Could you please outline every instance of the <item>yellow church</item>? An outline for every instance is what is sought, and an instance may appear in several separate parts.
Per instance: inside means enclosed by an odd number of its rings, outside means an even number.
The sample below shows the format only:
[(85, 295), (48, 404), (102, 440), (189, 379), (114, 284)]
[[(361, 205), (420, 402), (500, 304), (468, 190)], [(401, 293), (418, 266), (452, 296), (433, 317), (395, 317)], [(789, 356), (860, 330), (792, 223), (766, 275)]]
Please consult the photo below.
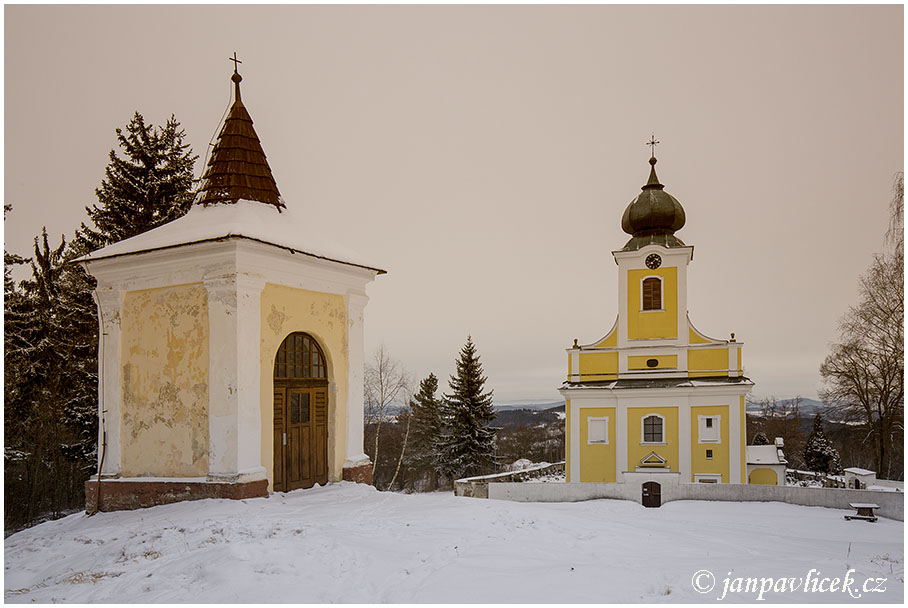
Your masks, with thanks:
[(344, 479), (372, 483), (371, 464), (363, 449), (364, 310), (368, 300), (365, 286), (384, 270), (363, 262), (338, 245), (336, 235), (306, 220), (305, 212), (284, 203), (240, 92), (241, 75), (234, 69), (234, 100), (213, 148), (193, 206), (184, 217), (98, 250), (78, 260), (97, 281), (95, 293), (101, 331), (99, 350), (100, 476), (86, 482), (87, 509), (127, 509), (197, 498), (248, 498)]
[(685, 211), (677, 199), (665, 191), (655, 172), (656, 158), (651, 157), (649, 179), (638, 196), (626, 207), (620, 224), (631, 237), (622, 249), (612, 252), (618, 268), (618, 315), (613, 327), (600, 339), (568, 348), (568, 377), (559, 390), (566, 402), (566, 482), (596, 482), (640, 484), (645, 505), (648, 499), (657, 501), (663, 484), (746, 483), (745, 396), (754, 385), (743, 373), (742, 342), (708, 337), (694, 327), (688, 313), (687, 271), (694, 251), (674, 234), (685, 225)]

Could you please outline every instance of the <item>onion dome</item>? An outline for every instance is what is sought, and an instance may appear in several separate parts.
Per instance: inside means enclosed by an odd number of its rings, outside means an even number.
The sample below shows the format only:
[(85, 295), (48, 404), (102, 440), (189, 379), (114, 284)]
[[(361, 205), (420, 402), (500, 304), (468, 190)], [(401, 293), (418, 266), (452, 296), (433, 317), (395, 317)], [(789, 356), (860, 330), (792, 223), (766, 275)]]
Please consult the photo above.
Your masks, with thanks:
[(660, 244), (666, 247), (685, 247), (684, 243), (673, 234), (683, 227), (686, 219), (684, 209), (676, 198), (664, 191), (664, 186), (659, 181), (655, 171), (656, 157), (650, 157), (649, 162), (651, 169), (647, 184), (642, 187), (642, 191), (625, 209), (621, 223), (622, 229), (633, 236), (622, 250), (637, 250), (651, 243)]
[(212, 204), (232, 204), (241, 199), (269, 204), (281, 209), (286, 207), (281, 198), (261, 144), (253, 127), (253, 122), (241, 99), (240, 90), (241, 77), (235, 69), (231, 79), (235, 85), (235, 99), (211, 153), (196, 202), (204, 206)]

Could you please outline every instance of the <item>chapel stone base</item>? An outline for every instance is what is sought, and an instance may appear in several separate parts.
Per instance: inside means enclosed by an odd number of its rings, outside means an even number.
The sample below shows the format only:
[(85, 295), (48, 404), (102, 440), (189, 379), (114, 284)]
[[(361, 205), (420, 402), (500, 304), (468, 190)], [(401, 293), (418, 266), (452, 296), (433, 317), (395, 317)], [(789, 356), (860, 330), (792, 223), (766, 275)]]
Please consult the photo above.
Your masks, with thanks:
[(352, 481), (358, 483), (362, 483), (373, 486), (372, 463), (366, 462), (367, 463), (351, 466), (344, 466), (342, 473), (342, 480), (347, 481)]
[[(100, 511), (130, 510), (190, 500), (197, 500), (209, 498), (232, 499), (236, 500), (268, 496), (268, 479), (240, 482), (221, 482), (202, 480), (179, 481), (175, 480), (162, 481), (133, 479), (102, 479), (100, 493)], [(96, 480), (90, 480), (85, 482), (86, 504), (86, 511), (90, 513), (94, 512), (98, 493), (98, 484)]]

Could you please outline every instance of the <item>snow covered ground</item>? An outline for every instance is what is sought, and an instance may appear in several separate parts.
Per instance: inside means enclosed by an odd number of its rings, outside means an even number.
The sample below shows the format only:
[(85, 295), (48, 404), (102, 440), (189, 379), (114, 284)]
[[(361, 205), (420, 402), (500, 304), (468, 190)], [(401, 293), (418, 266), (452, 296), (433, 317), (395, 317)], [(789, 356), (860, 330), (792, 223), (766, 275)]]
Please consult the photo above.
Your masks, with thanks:
[[(415, 495), (380, 493), (367, 486), (343, 483), (244, 501), (209, 500), (85, 517), (77, 514), (12, 535), (5, 542), (5, 601), (10, 602), (369, 602), (714, 602), (721, 596), (727, 577), (730, 589), (723, 602), (754, 601), (758, 592), (734, 592), (737, 578), (804, 578), (813, 569), (812, 577), (796, 591), (765, 594), (771, 602), (902, 602), (904, 594), (903, 523), (882, 518), (876, 523), (843, 520), (844, 511), (776, 503), (670, 502), (655, 510), (628, 501), (603, 500), (578, 503), (520, 503), (455, 497), (450, 493)], [(823, 578), (844, 578), (850, 569), (852, 598), (847, 592), (804, 592)], [(713, 572), (716, 588), (702, 594), (693, 589), (693, 580), (705, 590), (711, 579), (702, 570)]]

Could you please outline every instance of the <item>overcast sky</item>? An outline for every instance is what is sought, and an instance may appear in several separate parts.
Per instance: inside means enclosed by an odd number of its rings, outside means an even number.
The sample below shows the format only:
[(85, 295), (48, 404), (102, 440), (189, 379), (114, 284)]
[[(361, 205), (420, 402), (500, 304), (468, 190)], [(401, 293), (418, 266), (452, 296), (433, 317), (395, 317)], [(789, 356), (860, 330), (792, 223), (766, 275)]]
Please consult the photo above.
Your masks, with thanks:
[(677, 235), (696, 250), (689, 272), (689, 307), (692, 323), (709, 336), (743, 340), (746, 372), (756, 383), (753, 396), (817, 397), (820, 365), (837, 333), (838, 319), (857, 298), (857, 279), (883, 245), (893, 178), (903, 168), (904, 122), (903, 6), (679, 6), (483, 7), (5, 6), (5, 202), (13, 204), (4, 233), (6, 249), (28, 255), (32, 238), (46, 225), (50, 234), (71, 236), (95, 198), (116, 132), (137, 110), (156, 125), (175, 114), (195, 152), (202, 156), (230, 100), (231, 53), (242, 59), (243, 94), (283, 198), (364, 260), (389, 270), (368, 287), (366, 355), (382, 342), (419, 380), (433, 370), (445, 387), (459, 349), (472, 333), (497, 401), (554, 399), (566, 372), (565, 347), (598, 339), (610, 329), (617, 313), (617, 268), (611, 254), (630, 238), (620, 230), (621, 213), (648, 178), (649, 135), (656, 132), (659, 178), (686, 209), (688, 223)]

